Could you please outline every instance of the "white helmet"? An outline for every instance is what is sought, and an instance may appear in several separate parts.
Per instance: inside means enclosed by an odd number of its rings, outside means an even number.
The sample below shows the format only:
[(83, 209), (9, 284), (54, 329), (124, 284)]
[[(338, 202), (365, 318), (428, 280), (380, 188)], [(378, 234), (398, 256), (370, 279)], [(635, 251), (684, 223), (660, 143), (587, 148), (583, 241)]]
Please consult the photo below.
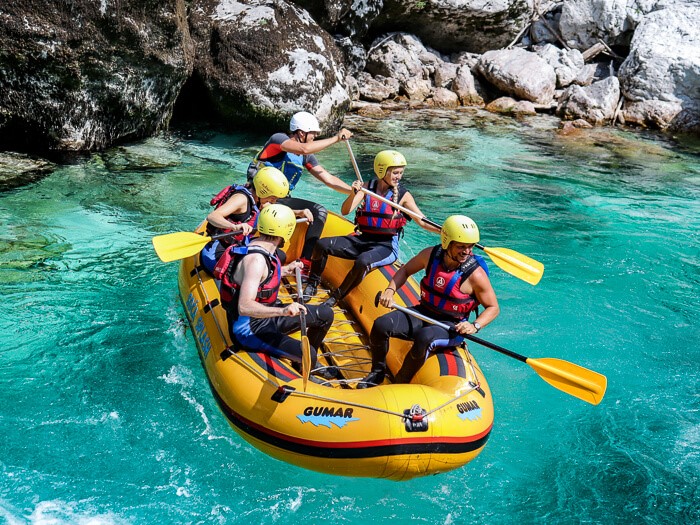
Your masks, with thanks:
[(306, 132), (321, 132), (318, 121), (315, 116), (308, 112), (302, 111), (304, 112), (299, 112), (293, 115), (290, 122), (290, 131), (293, 132), (299, 130)]

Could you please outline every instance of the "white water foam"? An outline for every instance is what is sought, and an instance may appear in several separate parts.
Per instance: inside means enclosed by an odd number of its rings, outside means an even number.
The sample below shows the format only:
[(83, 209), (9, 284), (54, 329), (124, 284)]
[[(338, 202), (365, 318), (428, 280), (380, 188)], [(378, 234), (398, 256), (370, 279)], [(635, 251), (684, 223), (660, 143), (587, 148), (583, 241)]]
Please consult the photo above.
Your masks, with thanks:
[(201, 433), (202, 436), (206, 436), (208, 440), (214, 440), (223, 439), (235, 448), (239, 448), (240, 444), (233, 441), (231, 437), (224, 435), (219, 435), (215, 433), (204, 407), (194, 396), (190, 391), (195, 383), (195, 379), (191, 370), (181, 365), (173, 365), (167, 375), (159, 376), (168, 384), (177, 385), (181, 386), (180, 394), (195, 410), (204, 424), (204, 429)]

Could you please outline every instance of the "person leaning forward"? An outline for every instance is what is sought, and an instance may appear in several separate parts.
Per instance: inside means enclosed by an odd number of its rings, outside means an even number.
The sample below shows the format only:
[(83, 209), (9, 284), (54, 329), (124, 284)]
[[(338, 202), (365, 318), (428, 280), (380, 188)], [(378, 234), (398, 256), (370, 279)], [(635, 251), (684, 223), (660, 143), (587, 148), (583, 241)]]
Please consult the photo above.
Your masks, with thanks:
[[(217, 266), (226, 250), (232, 247), (245, 245), (256, 227), (257, 215), (264, 206), (276, 203), (279, 198), (287, 196), (289, 190), (288, 181), (280, 171), (271, 167), (265, 167), (257, 172), (252, 182), (243, 186), (231, 185), (225, 188), (211, 200), (211, 204), (217, 207), (206, 217), (207, 225), (207, 234), (213, 236), (230, 233), (230, 236), (210, 241), (203, 249), (201, 253), (201, 261), (206, 270), (217, 278), (221, 278), (219, 273), (226, 270)], [(311, 214), (309, 210), (294, 211), (296, 216), (310, 218)]]
[[(274, 133), (248, 166), (248, 179), (252, 180), (256, 172), (264, 166), (272, 166), (278, 168), (288, 179), (290, 192), (294, 190), (305, 168), (317, 179), (333, 190), (346, 194), (353, 192), (350, 186), (337, 177), (331, 174), (320, 165), (314, 154), (340, 141), (349, 139), (353, 134), (344, 128), (332, 137), (315, 140), (321, 130), (318, 121), (315, 116), (307, 112), (298, 112), (291, 117), (288, 133)], [(310, 260), (313, 249), (322, 232), (327, 216), (327, 209), (319, 204), (307, 200), (291, 197), (291, 192), (288, 197), (278, 201), (294, 209), (308, 208), (311, 212), (312, 219), (307, 230), (300, 259), (304, 265), (303, 272), (306, 277), (310, 266)]]
[(270, 204), (261, 210), (258, 218), (257, 229), (260, 236), (255, 238), (245, 247), (237, 247), (238, 257), (222, 280), (221, 291), (222, 304), (227, 311), (231, 338), (236, 345), (251, 351), (260, 351), (275, 357), (290, 359), (293, 363), (300, 364), (302, 360), (301, 342), (286, 335), (301, 329), (300, 311), (305, 311), (309, 342), (311, 346), (312, 372), (328, 380), (337, 376), (337, 369), (326, 367), (314, 371), (317, 361), (316, 352), (320, 347), (333, 321), (334, 313), (328, 305), (305, 306), (295, 302), (283, 306), (277, 299), (282, 278), (293, 273), (301, 263), (297, 260), (283, 267), (275, 251), (290, 240), (296, 226), (296, 216), (289, 207), (279, 204)]
[[(382, 306), (391, 307), (396, 290), (402, 286), (410, 276), (424, 269), (426, 273), (420, 284), (420, 304), (410, 309), (454, 327), (450, 331), (397, 310), (388, 313), (375, 320), (370, 335), (370, 349), (372, 356), (372, 370), (356, 388), (365, 388), (381, 384), (384, 380), (387, 368), (386, 361), (390, 336), (414, 342), (395, 378), (395, 383), (408, 383), (423, 364), (429, 352), (437, 348), (453, 346), (461, 343), (464, 335), (476, 333), (496, 318), (500, 311), (497, 299), (486, 271), (471, 251), (479, 240), (479, 230), (474, 221), (464, 215), (454, 215), (447, 219), (441, 229), (441, 244), (424, 249), (398, 270), (378, 301)], [(472, 323), (468, 319), (471, 312), (477, 312), (477, 316)], [(485, 307), (479, 314), (478, 305)]]

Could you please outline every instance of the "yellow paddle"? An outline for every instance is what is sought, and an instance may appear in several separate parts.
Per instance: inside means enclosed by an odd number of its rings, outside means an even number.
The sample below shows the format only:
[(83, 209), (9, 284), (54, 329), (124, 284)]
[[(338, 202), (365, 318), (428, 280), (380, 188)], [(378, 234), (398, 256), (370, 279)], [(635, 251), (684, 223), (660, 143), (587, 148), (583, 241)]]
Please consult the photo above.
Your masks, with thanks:
[[(304, 311), (300, 311), (301, 333), (302, 366), (303, 391), (307, 391), (306, 390), (311, 368), (311, 348), (307, 335), (305, 315)], [(301, 270), (298, 266), (296, 269), (296, 280), (298, 297), (298, 301), (302, 306), (304, 303), (302, 285)]]
[[(513, 250), (505, 248), (493, 248), (485, 247), (477, 243), (476, 247), (484, 251), (491, 259), (495, 264), (508, 273), (530, 284), (535, 285), (539, 282), (543, 275), (544, 267), (542, 263)], [(417, 220), (420, 220), (437, 228), (442, 226), (408, 209), (363, 187), (361, 191), (393, 207)]]
[[(607, 385), (607, 380), (605, 376), (570, 362), (554, 358), (544, 358), (536, 359), (526, 357), (472, 335), (464, 335), (463, 337), (525, 363), (529, 365), (543, 380), (561, 391), (594, 405), (599, 404), (603, 399)], [(453, 332), (452, 328), (448, 325), (440, 322), (413, 310), (392, 303), (392, 307), (402, 312)], [(377, 302), (380, 295), (378, 293)]]
[[(169, 262), (185, 258), (196, 254), (210, 241), (227, 237), (242, 233), (238, 231), (209, 236), (203, 235), (192, 232), (177, 232), (156, 236), (151, 239), (155, 250), (160, 259), (164, 262)], [(307, 218), (299, 218), (296, 222), (298, 223), (307, 221)]]
[(202, 235), (192, 232), (176, 232), (172, 233), (156, 236), (151, 239), (155, 250), (160, 259), (164, 262), (168, 262), (185, 258), (197, 254), (208, 243), (213, 240), (223, 238), (234, 235), (241, 232), (231, 232), (213, 236), (208, 236)]

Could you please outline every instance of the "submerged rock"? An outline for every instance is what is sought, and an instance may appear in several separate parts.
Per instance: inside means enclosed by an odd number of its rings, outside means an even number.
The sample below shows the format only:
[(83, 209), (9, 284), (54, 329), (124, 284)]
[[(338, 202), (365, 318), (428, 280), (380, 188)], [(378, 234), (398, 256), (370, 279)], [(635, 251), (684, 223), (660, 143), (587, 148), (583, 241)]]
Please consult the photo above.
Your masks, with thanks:
[(0, 152), (0, 191), (6, 191), (32, 183), (37, 181), (51, 173), (55, 168), (54, 164), (46, 160), (33, 158), (23, 154), (11, 152)]

